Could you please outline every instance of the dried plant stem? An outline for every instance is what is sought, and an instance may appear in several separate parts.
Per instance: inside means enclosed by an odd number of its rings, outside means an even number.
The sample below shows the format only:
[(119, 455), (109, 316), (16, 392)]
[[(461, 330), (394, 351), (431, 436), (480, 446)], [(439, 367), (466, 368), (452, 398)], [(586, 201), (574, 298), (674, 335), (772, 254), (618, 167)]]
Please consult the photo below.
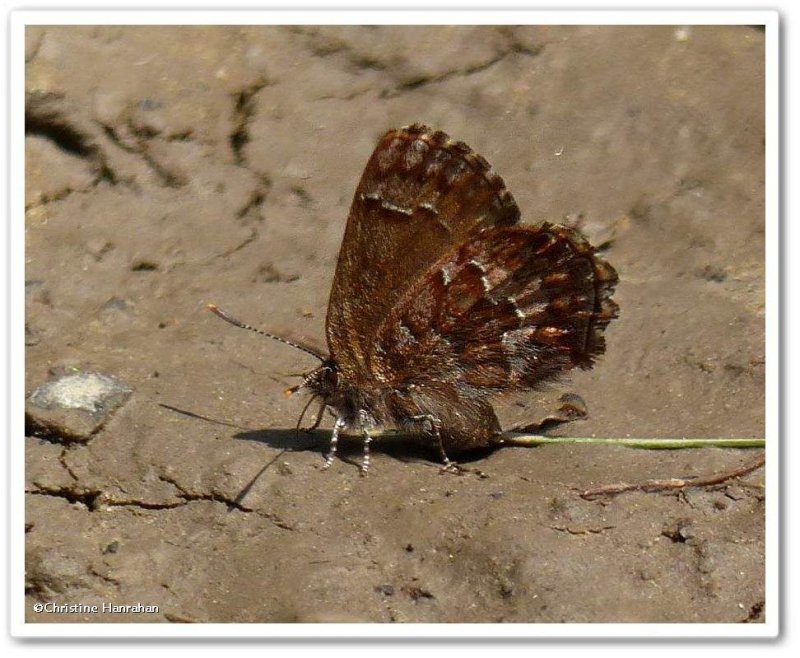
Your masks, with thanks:
[(629, 491), (640, 491), (649, 493), (666, 491), (692, 487), (705, 487), (714, 486), (745, 475), (763, 466), (765, 462), (765, 457), (763, 453), (757, 458), (734, 469), (710, 476), (695, 478), (673, 478), (665, 480), (650, 480), (636, 484), (620, 483), (602, 486), (579, 492), (582, 498), (589, 500), (602, 496), (614, 495)]
[[(688, 439), (624, 438), (546, 437), (516, 433), (508, 433), (503, 436), (503, 444), (529, 447), (554, 444), (618, 445), (641, 449), (678, 449), (711, 447), (728, 448), (765, 448), (765, 438), (712, 438)], [(676, 490), (692, 487), (705, 487), (714, 486), (745, 475), (763, 466), (766, 460), (763, 452), (759, 457), (737, 468), (721, 473), (705, 477), (687, 478), (654, 479), (638, 483), (615, 483), (581, 491), (580, 496), (585, 499), (590, 500), (603, 496), (609, 496), (631, 491), (640, 491), (649, 493)]]
[[(498, 438), (498, 444), (506, 446), (533, 447), (548, 445), (570, 444), (622, 446), (632, 448), (654, 450), (668, 450), (715, 447), (720, 448), (755, 449), (765, 447), (765, 438), (759, 438), (608, 438), (586, 437), (552, 437), (516, 432), (505, 432)], [(374, 439), (387, 439), (409, 437), (418, 437), (418, 434), (399, 431), (391, 430), (370, 430), (369, 435)], [(362, 433), (352, 435), (362, 437)], [(350, 432), (342, 432), (346, 435)]]

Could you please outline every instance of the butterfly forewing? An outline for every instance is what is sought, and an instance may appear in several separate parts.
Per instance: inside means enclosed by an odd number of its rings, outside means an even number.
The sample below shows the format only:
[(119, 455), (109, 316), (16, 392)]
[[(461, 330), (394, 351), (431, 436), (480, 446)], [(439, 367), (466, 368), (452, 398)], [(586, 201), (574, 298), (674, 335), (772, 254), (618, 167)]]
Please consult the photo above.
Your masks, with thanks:
[(494, 174), (486, 161), (463, 144), (421, 125), (390, 131), (380, 140), (366, 167), (352, 203), (332, 287), (326, 325), (331, 356), (345, 379), (371, 379), (375, 372), (369, 361), (375, 350), (375, 338), (378, 328), (410, 286), (421, 279), (427, 270), (455, 245), (482, 228), (515, 224), (519, 218), (519, 210), (500, 177)]

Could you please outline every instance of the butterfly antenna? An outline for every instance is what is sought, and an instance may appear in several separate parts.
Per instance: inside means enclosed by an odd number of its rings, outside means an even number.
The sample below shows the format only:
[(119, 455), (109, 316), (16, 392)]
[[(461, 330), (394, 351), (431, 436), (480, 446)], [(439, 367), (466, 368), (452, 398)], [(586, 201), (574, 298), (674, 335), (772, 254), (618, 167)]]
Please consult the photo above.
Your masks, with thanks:
[(323, 362), (327, 361), (326, 356), (309, 347), (304, 346), (288, 340), (284, 338), (259, 329), (240, 321), (234, 318), (224, 311), (213, 304), (207, 304), (208, 309), (220, 318), (237, 327), (252, 331), (266, 337), (274, 339), (311, 355)]

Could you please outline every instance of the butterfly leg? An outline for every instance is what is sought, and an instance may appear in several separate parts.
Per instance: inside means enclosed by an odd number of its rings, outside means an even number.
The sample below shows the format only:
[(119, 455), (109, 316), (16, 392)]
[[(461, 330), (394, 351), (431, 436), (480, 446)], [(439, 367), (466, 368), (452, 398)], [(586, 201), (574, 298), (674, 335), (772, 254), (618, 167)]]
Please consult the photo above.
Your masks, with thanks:
[(370, 462), (370, 450), (369, 446), (372, 438), (368, 431), (364, 430), (363, 457), (360, 473), (362, 475), (366, 475), (369, 468)]
[(367, 412), (363, 409), (359, 411), (358, 422), (364, 436), (363, 451), (363, 458), (361, 468), (361, 475), (366, 475), (370, 464), (370, 445), (372, 438), (367, 428), (370, 426), (370, 418)]
[(329, 468), (334, 460), (338, 445), (338, 436), (341, 429), (345, 426), (345, 422), (343, 418), (337, 418), (332, 431), (329, 451), (326, 457), (323, 469), (324, 470)]
[(430, 430), (436, 439), (436, 443), (443, 465), (439, 471), (450, 472), (455, 473), (459, 472), (459, 466), (449, 459), (444, 448), (441, 435), (441, 420), (430, 414), (423, 414), (425, 415), (412, 416), (411, 420), (420, 422), (427, 421), (430, 425)]

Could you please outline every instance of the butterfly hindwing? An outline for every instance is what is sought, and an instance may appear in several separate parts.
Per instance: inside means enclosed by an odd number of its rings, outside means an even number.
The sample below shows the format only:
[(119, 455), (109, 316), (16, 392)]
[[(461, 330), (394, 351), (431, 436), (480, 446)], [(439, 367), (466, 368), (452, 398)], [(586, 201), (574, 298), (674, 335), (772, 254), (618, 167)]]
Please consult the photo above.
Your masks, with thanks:
[(489, 228), (466, 240), (430, 267), (406, 292), (391, 311), (378, 331), (374, 362), (376, 372), (393, 390), (408, 391), (419, 400), (438, 396), (452, 397), (455, 390), (462, 399), (483, 399), (488, 395), (534, 387), (574, 367), (588, 368), (604, 350), (603, 331), (617, 313), (617, 305), (609, 298), (618, 279), (615, 270), (594, 254), (594, 249), (574, 230), (545, 223), (537, 228), (516, 226)]

